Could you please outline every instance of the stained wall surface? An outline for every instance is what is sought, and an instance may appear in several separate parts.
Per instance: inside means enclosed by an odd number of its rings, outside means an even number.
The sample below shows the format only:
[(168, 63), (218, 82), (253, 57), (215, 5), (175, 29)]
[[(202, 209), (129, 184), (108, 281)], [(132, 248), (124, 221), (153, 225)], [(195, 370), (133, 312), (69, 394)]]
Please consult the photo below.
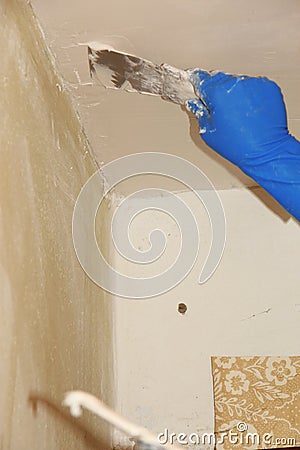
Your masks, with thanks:
[[(76, 388), (85, 389), (105, 398), (110, 404), (112, 396), (111, 325), (110, 304), (101, 291), (86, 277), (77, 260), (72, 241), (72, 212), (77, 195), (82, 185), (97, 168), (90, 154), (88, 143), (61, 78), (56, 75), (40, 30), (28, 1), (9, 0), (0, 2), (1, 99), (0, 156), (1, 175), (0, 180), (0, 314), (0, 448), (4, 450), (87, 449), (102, 448), (101, 444), (110, 444), (110, 433), (106, 425), (94, 422), (87, 416), (80, 431), (61, 407), (64, 392)], [(34, 414), (33, 403), (37, 408)]]

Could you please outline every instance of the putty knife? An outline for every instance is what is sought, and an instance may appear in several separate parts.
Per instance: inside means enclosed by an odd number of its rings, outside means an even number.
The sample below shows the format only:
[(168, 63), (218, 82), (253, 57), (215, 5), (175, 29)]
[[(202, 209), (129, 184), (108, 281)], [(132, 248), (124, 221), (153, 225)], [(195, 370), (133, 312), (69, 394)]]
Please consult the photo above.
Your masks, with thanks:
[(178, 69), (167, 64), (162, 64), (158, 65), (136, 56), (117, 51), (111, 48), (107, 48), (96, 50), (88, 47), (89, 61), (91, 76), (107, 88), (120, 89), (132, 92), (159, 96), (165, 100), (184, 105), (186, 101), (196, 96), (193, 85), (190, 80), (190, 71)]

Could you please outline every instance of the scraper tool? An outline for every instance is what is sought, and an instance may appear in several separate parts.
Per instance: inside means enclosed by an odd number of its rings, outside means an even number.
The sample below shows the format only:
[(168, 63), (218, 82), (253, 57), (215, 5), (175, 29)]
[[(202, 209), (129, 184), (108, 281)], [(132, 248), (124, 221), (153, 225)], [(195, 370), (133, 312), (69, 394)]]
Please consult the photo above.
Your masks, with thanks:
[(138, 92), (144, 94), (160, 96), (163, 99), (178, 104), (184, 105), (187, 100), (197, 97), (190, 79), (190, 75), (188, 70), (181, 70), (164, 63), (159, 65), (153, 63), (140, 57), (121, 52), (108, 48), (97, 50), (88, 47), (90, 70), (91, 76), (107, 88), (120, 89), (130, 92)]

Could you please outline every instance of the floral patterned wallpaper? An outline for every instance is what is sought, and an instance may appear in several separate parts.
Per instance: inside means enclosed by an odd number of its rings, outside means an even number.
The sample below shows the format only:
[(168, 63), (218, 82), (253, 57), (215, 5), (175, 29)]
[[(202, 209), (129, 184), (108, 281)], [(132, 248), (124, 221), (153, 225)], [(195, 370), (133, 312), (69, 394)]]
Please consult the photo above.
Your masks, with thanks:
[(212, 367), (214, 391), (215, 423), (216, 450), (231, 449), (237, 449), (292, 448), (300, 445), (300, 357), (235, 357), (220, 356), (212, 358)]

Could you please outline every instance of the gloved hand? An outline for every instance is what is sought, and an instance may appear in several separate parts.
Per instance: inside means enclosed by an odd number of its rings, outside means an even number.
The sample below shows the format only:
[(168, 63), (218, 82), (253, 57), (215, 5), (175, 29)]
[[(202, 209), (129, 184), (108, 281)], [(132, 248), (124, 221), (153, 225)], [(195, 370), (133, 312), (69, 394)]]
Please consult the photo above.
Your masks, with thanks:
[(189, 100), (186, 105), (189, 110), (196, 115), (199, 123), (201, 136), (206, 143), (224, 157), (239, 167), (269, 192), (293, 215), (300, 221), (300, 143), (288, 133), (286, 111), (281, 91), (277, 84), (264, 77), (258, 78), (243, 76), (235, 76), (218, 72), (207, 72), (198, 70), (191, 71), (191, 79), (199, 98)]

